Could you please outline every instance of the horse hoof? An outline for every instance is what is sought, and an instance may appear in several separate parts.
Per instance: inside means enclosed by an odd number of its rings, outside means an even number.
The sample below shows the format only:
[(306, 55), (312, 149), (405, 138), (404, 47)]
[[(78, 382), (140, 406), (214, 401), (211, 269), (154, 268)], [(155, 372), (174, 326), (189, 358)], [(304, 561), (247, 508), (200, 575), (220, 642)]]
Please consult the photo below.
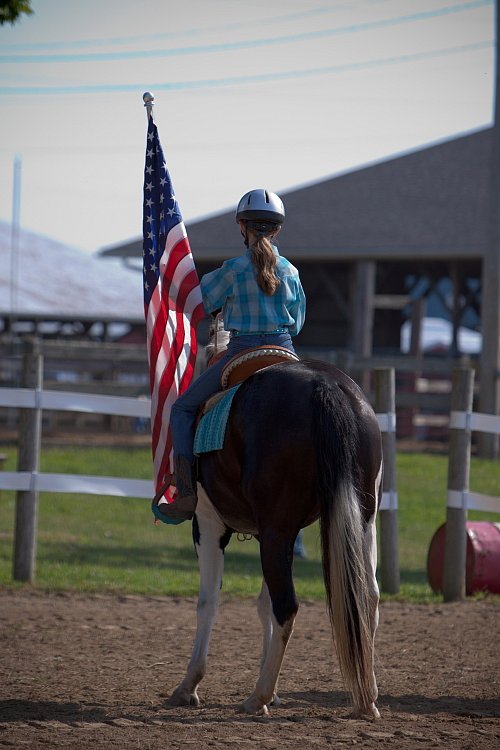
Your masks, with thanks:
[(239, 713), (243, 713), (256, 716), (262, 716), (266, 717), (269, 716), (269, 711), (266, 704), (261, 705), (253, 698), (249, 698), (243, 702), (238, 710)]
[(374, 721), (380, 718), (380, 714), (375, 704), (373, 702), (368, 708), (356, 709), (351, 713), (351, 718), (368, 720), (369, 721)]
[(275, 694), (274, 692), (273, 697), (270, 703), (273, 707), (277, 707), (281, 706), (281, 700), (276, 692)]
[(170, 706), (174, 706), (178, 707), (183, 706), (187, 706), (200, 707), (200, 700), (195, 692), (192, 693), (184, 689), (177, 688), (167, 700), (166, 703)]

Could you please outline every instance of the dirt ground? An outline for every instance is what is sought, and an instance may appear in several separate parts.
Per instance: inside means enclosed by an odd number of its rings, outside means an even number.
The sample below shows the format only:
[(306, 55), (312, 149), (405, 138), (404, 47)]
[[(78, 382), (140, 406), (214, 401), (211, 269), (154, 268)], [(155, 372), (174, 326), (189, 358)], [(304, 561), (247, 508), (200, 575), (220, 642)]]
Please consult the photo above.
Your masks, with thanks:
[(181, 679), (189, 657), (195, 623), (195, 599), (47, 594), (23, 590), (0, 592), (0, 747), (111, 749), (209, 747), (234, 748), (251, 747), (294, 750), (319, 747), (408, 748), (458, 748), (471, 750), (500, 747), (500, 659), (498, 649), (500, 606), (489, 600), (437, 605), (382, 604), (377, 643), (377, 672), (381, 720), (374, 723), (349, 719), (348, 703), (333, 654), (328, 622), (323, 602), (302, 602), (280, 679), (281, 708), (271, 708), (270, 717), (250, 717), (237, 713), (238, 704), (252, 691), (259, 664), (260, 630), (254, 601), (223, 598), (212, 641), (208, 673), (200, 688), (201, 708), (172, 708), (164, 700)]

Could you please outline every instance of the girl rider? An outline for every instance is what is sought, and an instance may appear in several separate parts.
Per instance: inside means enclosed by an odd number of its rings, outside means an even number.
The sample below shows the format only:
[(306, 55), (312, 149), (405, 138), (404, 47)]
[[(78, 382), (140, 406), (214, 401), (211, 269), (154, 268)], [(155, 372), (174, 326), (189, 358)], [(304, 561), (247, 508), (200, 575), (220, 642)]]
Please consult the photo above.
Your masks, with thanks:
[(161, 505), (161, 514), (178, 521), (192, 519), (197, 504), (195, 467), (193, 449), (196, 416), (200, 406), (207, 398), (220, 389), (221, 371), (230, 359), (243, 350), (259, 346), (280, 346), (294, 351), (291, 337), (299, 333), (304, 323), (306, 301), (297, 269), (279, 253), (274, 241), (286, 216), (282, 200), (276, 194), (258, 188), (245, 194), (237, 205), (236, 218), (247, 249), (242, 256), (225, 261), (221, 267), (203, 276), (200, 282), (204, 306), (207, 314), (223, 308), (224, 329), (230, 332), (230, 343), (224, 356), (215, 364), (203, 372), (176, 401), (172, 408), (170, 425), (173, 439), (176, 497), (172, 503)]

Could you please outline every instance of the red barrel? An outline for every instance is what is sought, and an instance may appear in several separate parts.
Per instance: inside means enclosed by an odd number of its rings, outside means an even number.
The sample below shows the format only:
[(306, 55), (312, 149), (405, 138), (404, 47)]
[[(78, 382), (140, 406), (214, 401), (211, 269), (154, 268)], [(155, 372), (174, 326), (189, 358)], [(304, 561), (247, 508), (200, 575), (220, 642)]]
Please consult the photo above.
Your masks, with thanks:
[[(469, 595), (479, 591), (487, 591), (491, 593), (500, 593), (500, 523), (469, 521), (466, 525), (467, 538), (466, 549), (466, 594)], [(434, 592), (441, 594), (445, 551), (445, 542), (446, 524), (442, 524), (435, 533), (430, 544), (427, 560), (427, 574), (429, 583)]]

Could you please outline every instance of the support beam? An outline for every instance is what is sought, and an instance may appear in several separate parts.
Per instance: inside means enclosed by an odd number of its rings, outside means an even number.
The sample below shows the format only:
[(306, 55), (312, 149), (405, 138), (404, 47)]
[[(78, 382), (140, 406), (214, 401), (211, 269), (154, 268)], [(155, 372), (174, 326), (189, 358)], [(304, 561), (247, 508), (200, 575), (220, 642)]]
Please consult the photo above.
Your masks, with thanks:
[[(374, 308), (376, 265), (376, 261), (359, 261), (354, 265), (351, 294), (351, 349), (355, 355), (367, 357), (372, 355)], [(362, 376), (361, 386), (365, 392), (369, 391), (370, 384), (369, 379), (370, 373), (366, 370)]]
[[(495, 118), (493, 130), (492, 172), (491, 179), (491, 221), (490, 242), (483, 261), (481, 326), (482, 330), (482, 351), (480, 361), (480, 385), (479, 412), (495, 415), (500, 414), (500, 89), (500, 54), (498, 47), (500, 36), (500, 14), (497, 1), (496, 6), (496, 69)], [(498, 457), (499, 443), (498, 436), (484, 433), (478, 436), (478, 454), (484, 458), (494, 458)]]

